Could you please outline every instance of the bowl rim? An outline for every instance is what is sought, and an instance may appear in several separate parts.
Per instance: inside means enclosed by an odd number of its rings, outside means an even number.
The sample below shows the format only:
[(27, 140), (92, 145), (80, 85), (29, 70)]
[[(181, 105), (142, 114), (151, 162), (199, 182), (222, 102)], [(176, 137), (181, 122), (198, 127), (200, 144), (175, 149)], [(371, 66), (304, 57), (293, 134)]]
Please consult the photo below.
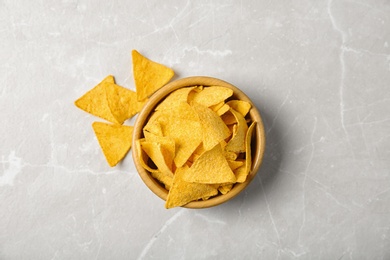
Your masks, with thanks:
[[(235, 197), (249, 185), (256, 175), (263, 160), (265, 149), (265, 142), (266, 142), (264, 126), (260, 113), (252, 101), (244, 92), (228, 82), (216, 78), (205, 76), (191, 76), (173, 81), (165, 85), (153, 94), (144, 105), (142, 109), (138, 115), (134, 125), (132, 145), (132, 152), (133, 160), (139, 175), (147, 187), (154, 193), (163, 200), (166, 201), (168, 192), (160, 183), (151, 176), (149, 172), (142, 167), (137, 149), (135, 149), (137, 140), (143, 137), (143, 127), (156, 106), (169, 94), (178, 89), (191, 86), (220, 86), (229, 88), (233, 90), (233, 96), (241, 100), (247, 101), (251, 104), (251, 108), (249, 114), (253, 121), (257, 121), (254, 133), (255, 137), (255, 144), (252, 148), (252, 166), (245, 182), (241, 183), (236, 183), (230, 191), (223, 195), (218, 195), (207, 200), (202, 200), (190, 202), (180, 207), (196, 209), (207, 208), (219, 205)], [(253, 151), (255, 145), (255, 150)]]

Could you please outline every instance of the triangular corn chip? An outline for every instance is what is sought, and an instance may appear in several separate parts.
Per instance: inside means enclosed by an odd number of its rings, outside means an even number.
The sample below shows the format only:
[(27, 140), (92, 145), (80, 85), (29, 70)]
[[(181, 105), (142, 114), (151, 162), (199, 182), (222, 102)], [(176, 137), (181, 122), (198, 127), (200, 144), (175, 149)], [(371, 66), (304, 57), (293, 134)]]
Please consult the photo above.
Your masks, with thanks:
[(143, 101), (150, 96), (156, 91), (169, 82), (174, 75), (174, 71), (171, 69), (163, 65), (150, 60), (143, 56), (135, 50), (132, 51), (133, 73), (136, 87), (137, 97), (138, 101)]
[(234, 171), (238, 184), (239, 183), (245, 182), (249, 173), (251, 169), (252, 162), (251, 153), (251, 144), (252, 134), (256, 126), (256, 122), (253, 122), (248, 128), (247, 133), (245, 138), (246, 148), (246, 153), (245, 164)]
[(119, 124), (122, 124), (126, 120), (132, 117), (140, 111), (144, 105), (145, 101), (139, 102), (137, 99), (137, 93), (131, 90), (125, 88), (113, 83), (105, 83), (106, 95), (107, 100), (111, 113)]
[(183, 88), (176, 90), (170, 94), (169, 95), (169, 96), (165, 98), (163, 102), (158, 105), (155, 110), (159, 110), (163, 111), (166, 109), (172, 109), (176, 107), (181, 103), (184, 102), (188, 102), (188, 97), (189, 93), (196, 87), (185, 87), (187, 88)]
[(146, 125), (144, 126), (143, 131), (143, 132), (145, 136), (146, 132), (152, 133), (156, 135), (163, 136), (162, 127), (159, 121), (159, 119), (161, 115), (161, 111), (155, 111), (150, 117)]
[(176, 148), (176, 154), (174, 160), (176, 166), (179, 167), (183, 166), (184, 164), (189, 158), (202, 141), (203, 135), (202, 128), (200, 122), (191, 120), (179, 119), (171, 120), (168, 124), (163, 126), (164, 130), (164, 135), (171, 136), (175, 140)]
[(109, 121), (113, 123), (120, 123), (116, 119), (112, 114), (108, 104), (105, 84), (115, 84), (114, 76), (109, 75), (100, 83), (96, 86), (90, 90), (77, 100), (75, 101), (75, 105), (79, 108), (91, 114), (99, 117)]
[(172, 173), (173, 159), (174, 154), (173, 154), (160, 143), (156, 142), (146, 141), (147, 140), (140, 142), (141, 147), (158, 168), (162, 173), (168, 174)]
[(147, 154), (142, 150), (141, 146), (141, 142), (143, 142), (145, 141), (144, 137), (143, 139), (136, 140), (136, 148), (139, 155), (140, 164), (141, 164), (143, 168), (152, 173), (157, 172), (159, 172), (159, 169), (155, 169), (151, 167), (148, 163), (149, 158)]
[(226, 183), (235, 183), (236, 179), (234, 174), (230, 168), (228, 163), (223, 154), (220, 143), (213, 148), (205, 152), (192, 164), (191, 168), (187, 171), (183, 177), (185, 181), (190, 182), (209, 184)]
[(192, 107), (197, 113), (200, 119), (201, 124), (203, 129), (203, 144), (205, 149), (208, 150), (212, 148), (217, 144), (218, 144), (223, 140), (230, 136), (231, 132), (230, 131), (221, 119), (215, 112), (208, 108), (202, 105), (196, 103), (192, 103)]
[(245, 117), (246, 115), (249, 111), (251, 107), (251, 104), (245, 101), (241, 100), (231, 100), (225, 103), (231, 107), (231, 108), (240, 113)]
[(245, 136), (247, 132), (248, 127), (245, 118), (238, 112), (233, 109), (230, 109), (231, 113), (235, 116), (237, 122), (237, 126), (230, 141), (228, 143), (225, 148), (226, 151), (237, 153), (245, 152)]
[(233, 185), (234, 184), (224, 184), (220, 186), (219, 185), (218, 189), (221, 193), (222, 194), (226, 194), (232, 189)]
[(211, 87), (206, 87), (201, 91), (199, 93), (195, 93), (193, 97), (192, 101), (202, 105), (208, 107), (212, 106), (224, 101), (228, 98), (233, 95), (233, 90), (225, 87), (217, 86), (209, 86)]
[(233, 171), (240, 167), (244, 165), (245, 161), (241, 160), (234, 160), (236, 161), (227, 160), (228, 163), (230, 168), (231, 168), (232, 172)]
[(111, 167), (115, 166), (118, 162), (122, 160), (130, 149), (131, 148), (133, 127), (132, 126), (116, 125), (118, 124), (113, 125), (100, 122), (94, 122), (92, 125), (96, 136), (103, 152), (108, 162)]
[(229, 111), (230, 107), (228, 104), (225, 104), (216, 111), (219, 116), (223, 115), (224, 114), (228, 111)]
[(192, 201), (204, 198), (213, 196), (218, 194), (218, 190), (211, 185), (195, 183), (189, 183), (183, 180), (183, 177), (189, 169), (186, 165), (182, 167), (177, 169), (174, 175), (173, 183), (168, 195), (165, 206), (167, 209), (175, 207), (182, 206)]
[(174, 176), (173, 174), (165, 173), (164, 173), (160, 171), (154, 171), (156, 172), (151, 172), (152, 177), (153, 177), (163, 184), (167, 190), (170, 190), (172, 186), (173, 182), (173, 178)]

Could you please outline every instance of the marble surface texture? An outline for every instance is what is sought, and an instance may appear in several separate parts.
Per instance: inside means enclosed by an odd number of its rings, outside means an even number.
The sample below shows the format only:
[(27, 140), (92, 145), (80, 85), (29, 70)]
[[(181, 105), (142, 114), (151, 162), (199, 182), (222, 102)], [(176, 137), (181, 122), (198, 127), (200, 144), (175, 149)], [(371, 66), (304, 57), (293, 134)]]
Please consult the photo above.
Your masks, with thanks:
[[(390, 259), (390, 6), (389, 0), (269, 1), (127, 1), (59, 0), (52, 1), (0, 0), (0, 259), (386, 259)], [(91, 128), (92, 121), (103, 121), (76, 108), (73, 102), (109, 74), (115, 75), (118, 84), (135, 90), (131, 70), (131, 49), (136, 49), (148, 57), (174, 68), (178, 78), (199, 75), (205, 75), (223, 79), (239, 87), (251, 97), (263, 116), (267, 135), (267, 148), (264, 162), (251, 185), (236, 198), (215, 208), (192, 210), (181, 208), (164, 210), (164, 202), (147, 189), (138, 175), (130, 153), (118, 167), (111, 168), (107, 165)], [(134, 119), (125, 123), (133, 126)]]

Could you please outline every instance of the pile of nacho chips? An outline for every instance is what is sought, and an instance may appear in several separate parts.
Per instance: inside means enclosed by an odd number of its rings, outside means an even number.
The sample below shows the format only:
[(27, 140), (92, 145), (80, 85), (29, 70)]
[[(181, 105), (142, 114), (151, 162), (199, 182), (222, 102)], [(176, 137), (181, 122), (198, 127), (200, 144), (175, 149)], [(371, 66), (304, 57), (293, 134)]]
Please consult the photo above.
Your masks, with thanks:
[(225, 194), (230, 191), (235, 183), (245, 182), (251, 167), (251, 138), (256, 122), (251, 122), (248, 115), (251, 105), (247, 102), (233, 98), (233, 91), (229, 88), (218, 86), (191, 86), (176, 90), (164, 99), (155, 109), (143, 129), (144, 138), (140, 139), (136, 143), (142, 166), (169, 191), (165, 207), (170, 208), (184, 205), (192, 201), (206, 200), (219, 194)]
[(75, 105), (81, 109), (91, 114), (111, 122), (111, 124), (99, 122), (94, 122), (92, 126), (102, 150), (110, 166), (114, 166), (125, 157), (131, 147), (133, 127), (124, 125), (123, 124), (126, 120), (131, 118), (140, 111), (147, 100), (154, 92), (170, 81), (174, 74), (173, 70), (165, 66), (150, 60), (143, 56), (135, 50), (132, 51), (133, 70), (136, 92), (118, 85), (117, 85), (113, 76), (109, 75), (100, 83), (77, 100), (75, 101)]

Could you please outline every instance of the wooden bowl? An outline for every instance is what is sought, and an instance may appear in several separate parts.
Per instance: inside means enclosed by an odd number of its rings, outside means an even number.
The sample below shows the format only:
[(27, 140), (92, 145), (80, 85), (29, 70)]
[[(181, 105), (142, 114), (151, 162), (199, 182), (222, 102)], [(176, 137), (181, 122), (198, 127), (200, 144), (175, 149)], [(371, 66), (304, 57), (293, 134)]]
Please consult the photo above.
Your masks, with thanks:
[(135, 165), (140, 176), (149, 189), (162, 199), (167, 200), (168, 191), (157, 180), (153, 178), (149, 172), (142, 167), (135, 143), (139, 139), (143, 138), (143, 129), (154, 109), (164, 98), (177, 89), (190, 86), (221, 86), (229, 88), (233, 90), (233, 98), (249, 102), (252, 106), (249, 112), (250, 119), (257, 122), (252, 141), (252, 166), (245, 182), (241, 183), (236, 183), (233, 187), (227, 194), (223, 195), (220, 194), (207, 200), (194, 201), (182, 206), (188, 208), (206, 208), (215, 206), (225, 202), (233, 198), (246, 188), (256, 175), (262, 161), (265, 149), (265, 135), (264, 128), (261, 116), (251, 100), (239, 89), (231, 84), (216, 78), (196, 76), (177, 80), (167, 84), (150, 97), (139, 114), (135, 123), (133, 134), (132, 152)]

